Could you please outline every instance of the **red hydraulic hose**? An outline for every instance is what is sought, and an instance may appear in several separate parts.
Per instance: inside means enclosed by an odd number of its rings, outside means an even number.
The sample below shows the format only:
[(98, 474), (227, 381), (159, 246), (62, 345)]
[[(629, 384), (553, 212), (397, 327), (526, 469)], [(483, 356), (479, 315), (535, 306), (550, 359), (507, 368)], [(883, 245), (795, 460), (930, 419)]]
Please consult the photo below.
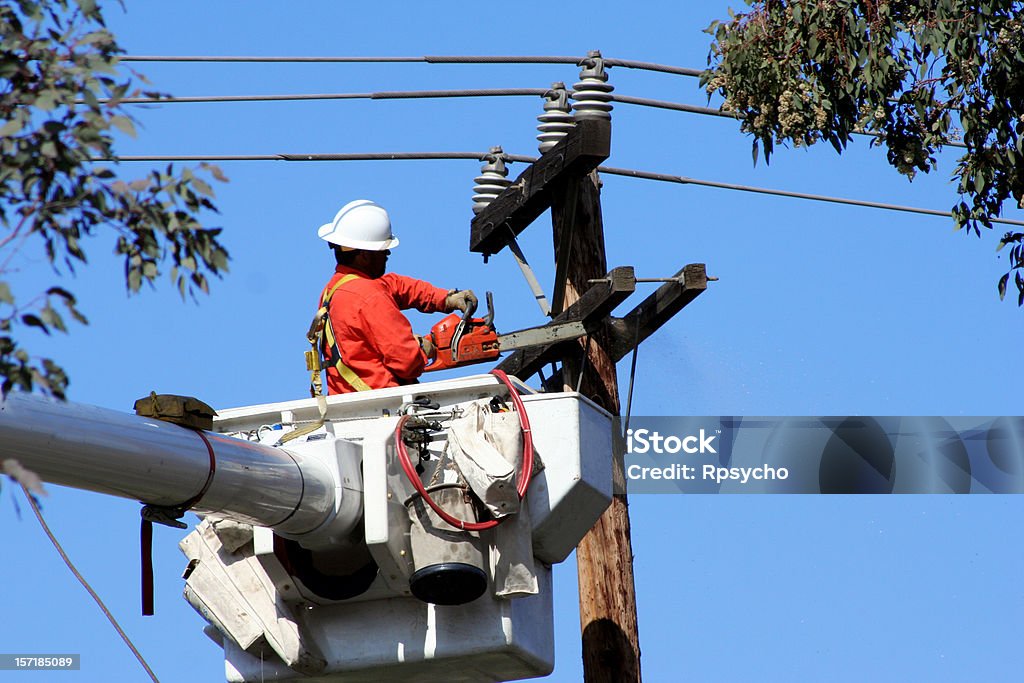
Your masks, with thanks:
[[(456, 518), (444, 510), (430, 497), (411, 462), (402, 437), (402, 429), (409, 416), (403, 416), (397, 425), (395, 432), (396, 448), (400, 465), (416, 490), (441, 519), (453, 527), (468, 531), (481, 531), (495, 527), (505, 518), (493, 519), (483, 522), (470, 522)], [(523, 499), (529, 486), (533, 471), (534, 452), (531, 429), (528, 416), (518, 393), (504, 371), (495, 369), (490, 371), (507, 386), (514, 406), (519, 415), (523, 438), (522, 464), (517, 483), (517, 491), (519, 499)]]

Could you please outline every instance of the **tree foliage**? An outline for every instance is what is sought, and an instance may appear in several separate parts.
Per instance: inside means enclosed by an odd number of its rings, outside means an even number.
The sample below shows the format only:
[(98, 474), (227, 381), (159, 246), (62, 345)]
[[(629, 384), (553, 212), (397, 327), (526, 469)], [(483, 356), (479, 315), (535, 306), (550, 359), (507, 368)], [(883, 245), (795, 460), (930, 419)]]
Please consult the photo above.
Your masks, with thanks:
[[(136, 293), (144, 283), (153, 284), (163, 265), (170, 263), (169, 276), (183, 296), (207, 291), (208, 277), (226, 271), (228, 254), (218, 240), (219, 229), (203, 228), (198, 217), (202, 211), (215, 212), (212, 189), (197, 172), (169, 167), (132, 180), (119, 177), (114, 148), (115, 131), (135, 135), (134, 119), (123, 110), (122, 99), (137, 94), (132, 81), (145, 79), (118, 66), (118, 54), (122, 52), (106, 25), (95, 0), (0, 0), (0, 373), (4, 392), (14, 387), (64, 396), (68, 378), (54, 359), (33, 357), (20, 339), (28, 329), (67, 332), (64, 315), (86, 325), (72, 292), (56, 282), (87, 262), (85, 248), (89, 239), (104, 234), (113, 238), (115, 253), (123, 258), (127, 291)], [(39, 291), (18, 292), (11, 277), (16, 268), (17, 253), (40, 249), (48, 260), (56, 284)], [(202, 165), (200, 174), (226, 180), (216, 167)]]
[[(752, 10), (712, 24), (706, 31), (714, 37), (702, 83), (710, 96), (717, 92), (725, 99), (721, 109), (742, 118), (741, 129), (753, 135), (755, 163), (760, 147), (767, 162), (776, 144), (809, 145), (825, 139), (841, 154), (855, 132), (874, 136), (872, 144), (886, 148), (889, 163), (907, 177), (936, 169), (936, 151), (960, 138), (966, 149), (953, 172), (960, 198), (952, 210), (957, 227), (981, 235), (980, 225), (989, 229), (1008, 198), (1024, 209), (1024, 2), (1007, 0), (930, 0), (923, 2), (875, 0), (745, 0)], [(1007, 232), (997, 248), (1010, 247), (1008, 268), (997, 284), (1002, 298), (1012, 274), (1019, 293), (1018, 304), (1024, 306), (1024, 232)]]

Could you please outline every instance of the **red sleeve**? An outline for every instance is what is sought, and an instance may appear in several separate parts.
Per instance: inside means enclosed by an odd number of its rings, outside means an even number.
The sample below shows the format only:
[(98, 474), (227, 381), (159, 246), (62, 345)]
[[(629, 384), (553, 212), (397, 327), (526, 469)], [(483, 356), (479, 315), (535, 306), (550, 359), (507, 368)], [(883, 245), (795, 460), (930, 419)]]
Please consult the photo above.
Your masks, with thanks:
[(410, 323), (387, 294), (381, 292), (367, 298), (364, 305), (359, 308), (357, 326), (363, 329), (364, 336), (376, 349), (383, 363), (392, 374), (401, 379), (410, 380), (418, 378), (422, 373), (427, 360), (416, 339)]
[(388, 273), (377, 279), (391, 292), (395, 302), (400, 309), (407, 309), (412, 308), (425, 313), (443, 312), (448, 290), (436, 287), (427, 282), (413, 278), (393, 273)]

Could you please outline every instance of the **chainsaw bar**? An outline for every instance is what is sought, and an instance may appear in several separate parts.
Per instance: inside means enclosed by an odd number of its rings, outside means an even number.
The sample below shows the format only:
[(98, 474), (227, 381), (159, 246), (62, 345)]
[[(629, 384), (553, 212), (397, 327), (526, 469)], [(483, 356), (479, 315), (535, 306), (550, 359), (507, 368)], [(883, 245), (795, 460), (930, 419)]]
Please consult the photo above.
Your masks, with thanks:
[(550, 344), (556, 342), (574, 339), (587, 335), (587, 331), (582, 322), (578, 321), (552, 324), (519, 330), (512, 332), (498, 335), (499, 347), (501, 351), (506, 351), (535, 346)]
[(434, 350), (433, 357), (424, 368), (425, 372), (455, 368), (498, 359), (501, 352), (537, 346), (544, 346), (579, 338), (589, 333), (581, 321), (572, 321), (556, 323), (499, 334), (495, 330), (493, 324), (493, 302), (488, 291), (488, 315), (484, 318), (473, 318), (469, 312), (460, 316), (453, 312), (432, 327), (429, 338)]

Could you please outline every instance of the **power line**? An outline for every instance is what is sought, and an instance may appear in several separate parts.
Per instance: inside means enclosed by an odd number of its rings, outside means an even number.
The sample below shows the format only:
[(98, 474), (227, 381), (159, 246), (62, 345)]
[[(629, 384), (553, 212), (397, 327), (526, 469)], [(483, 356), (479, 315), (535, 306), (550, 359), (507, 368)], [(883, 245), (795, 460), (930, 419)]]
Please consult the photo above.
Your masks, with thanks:
[(605, 65), (616, 66), (620, 66), (627, 68), (647, 70), (699, 78), (703, 72), (702, 70), (685, 67), (681, 67), (637, 61), (623, 60), (616, 60), (605, 60)]
[(125, 55), (120, 57), (120, 61), (133, 62), (182, 62), (205, 63), (481, 63), (545, 63), (556, 64), (560, 63), (577, 64), (584, 57), (562, 56), (400, 56), (253, 56), (225, 55), (221, 56), (205, 55)]
[[(704, 180), (687, 177), (608, 167), (599, 167), (598, 170), (607, 174), (618, 175), (660, 181), (694, 185), (801, 199), (912, 213), (937, 216), (952, 217), (952, 212), (924, 208), (813, 194), (781, 190)], [(990, 218), (991, 222), (1019, 226), (1024, 226), (1024, 221), (998, 218)]]
[[(116, 160), (128, 162), (207, 162), (274, 161), (301, 162), (408, 160), (481, 160), (489, 153), (483, 152), (394, 152), (390, 153), (289, 154), (249, 155), (174, 155), (152, 156), (121, 156)], [(663, 182), (693, 185), (776, 196), (935, 216), (952, 217), (952, 212), (925, 208), (782, 190), (699, 179), (691, 177), (612, 167), (599, 166), (597, 170), (602, 173)], [(533, 163), (538, 157), (510, 154), (505, 154), (506, 160), (514, 162)], [(989, 220), (994, 223), (1018, 226), (1024, 226), (1024, 221), (994, 217)], [(97, 159), (94, 161), (111, 161), (111, 159)]]
[[(350, 153), (328, 154), (291, 154), (235, 155), (172, 155), (150, 156), (122, 156), (115, 158), (97, 158), (92, 161), (162, 162), (223, 162), (246, 161), (364, 161), (387, 160), (457, 160), (462, 159), (481, 160), (486, 153), (470, 152), (397, 152), (395, 153)], [(516, 155), (506, 155), (510, 161), (522, 161), (528, 163), (535, 161), (537, 157), (528, 157)]]
[[(120, 61), (133, 62), (251, 63), (437, 63), (460, 64), (532, 63), (549, 64), (579, 64), (587, 57), (557, 56), (381, 56), (376, 57), (328, 56), (179, 56), (136, 55), (120, 57)], [(506, 89), (508, 92), (467, 91), (432, 91), (447, 94), (425, 94), (431, 91), (386, 94), (382, 93), (307, 95), (194, 97), (167, 98), (155, 100), (147, 98), (126, 98), (121, 102), (130, 103), (155, 102), (207, 102), (351, 99), (363, 98), (378, 99), (420, 97), (467, 97), (501, 95), (543, 95), (547, 90), (521, 89)], [(626, 96), (616, 95), (612, 98), (618, 102), (741, 120), (742, 117), (713, 108)], [(619, 66), (632, 69), (645, 70), (700, 78), (703, 70), (642, 61), (602, 58), (606, 67)], [(949, 140), (944, 146), (967, 148), (966, 144)], [(881, 137), (879, 133), (856, 130), (854, 134)]]
[[(526, 96), (543, 97), (550, 89), (542, 88), (499, 88), (493, 89), (402, 91), (386, 91), (363, 93), (329, 93), (205, 96), (133, 97), (123, 98), (116, 101), (125, 104), (267, 102), (278, 101), (318, 101), (360, 99), (413, 99), (509, 96)], [(739, 120), (743, 117), (709, 107), (616, 94), (611, 96), (614, 102)], [(864, 131), (852, 131), (858, 135), (880, 137), (880, 134)], [(966, 148), (964, 143), (951, 141), (943, 143), (947, 146)], [(111, 102), (109, 97), (97, 101), (104, 103)]]
[[(616, 102), (691, 113), (714, 116), (736, 120), (743, 120), (741, 116), (713, 108), (666, 101), (656, 100), (620, 95), (613, 95), (612, 99)], [(880, 133), (858, 130), (853, 130), (853, 134), (879, 138), (884, 136)], [(966, 144), (951, 140), (943, 143), (944, 146), (967, 148)]]
[[(331, 56), (180, 56), (130, 55), (121, 57), (119, 61), (132, 62), (182, 62), (205, 63), (421, 63), (444, 64), (512, 64), (516, 63), (567, 64), (578, 65), (586, 56), (392, 56), (370, 57)], [(693, 77), (701, 76), (702, 70), (642, 61), (603, 58), (604, 66), (646, 70)]]
[[(125, 104), (198, 103), (328, 100), (359, 99), (390, 99), (513, 96), (528, 96), (543, 97), (550, 88), (496, 88), (488, 89), (402, 91), (386, 91), (359, 93), (321, 93), (297, 94), (171, 96), (161, 97), (126, 97), (116, 101)], [(614, 102), (736, 119), (740, 117), (713, 108), (620, 95), (611, 95)], [(113, 98), (101, 98), (100, 103), (113, 102)]]
[(44, 532), (53, 545), (68, 568), (93, 599), (116, 631), (139, 662), (154, 683), (159, 683), (155, 674), (140, 652), (99, 596), (78, 570), (67, 554), (43, 517), (35, 497), (24, 483), (18, 481), (36, 517)]
[(612, 99), (616, 102), (626, 104), (630, 104), (698, 114), (707, 115), (738, 120), (742, 119), (738, 116), (715, 108), (666, 101), (635, 97), (618, 94), (613, 94)]
[[(362, 99), (404, 99), (509, 96), (541, 96), (549, 89), (539, 88), (502, 88), (496, 89), (445, 90), (409, 91), (392, 91), (361, 93), (327, 93), (305, 94), (202, 96), (140, 97), (121, 98), (118, 102), (126, 104), (197, 103), (233, 102), (287, 101)], [(107, 98), (98, 100), (103, 103), (113, 101)]]
[[(386, 91), (359, 93), (327, 93), (293, 94), (183, 96), (149, 97), (126, 97), (115, 101), (126, 104), (195, 103), (314, 100), (367, 99), (443, 98), (448, 97), (527, 96), (543, 97), (550, 88), (497, 88), (492, 89), (438, 90), (410, 91)], [(615, 102), (736, 119), (740, 117), (713, 108), (615, 94), (611, 96)], [(107, 98), (97, 100), (101, 103), (107, 103), (115, 100)]]

